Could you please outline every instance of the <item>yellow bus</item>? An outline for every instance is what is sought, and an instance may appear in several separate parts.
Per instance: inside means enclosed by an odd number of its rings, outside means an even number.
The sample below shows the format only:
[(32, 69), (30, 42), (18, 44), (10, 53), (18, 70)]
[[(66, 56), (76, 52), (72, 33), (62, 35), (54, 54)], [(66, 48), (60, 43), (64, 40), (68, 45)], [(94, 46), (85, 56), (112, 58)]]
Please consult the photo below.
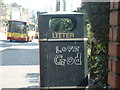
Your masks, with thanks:
[(29, 23), (24, 21), (12, 20), (8, 20), (8, 26), (7, 39), (11, 41), (13, 40), (20, 41), (31, 41), (35, 38), (36, 30), (36, 25), (33, 23)]

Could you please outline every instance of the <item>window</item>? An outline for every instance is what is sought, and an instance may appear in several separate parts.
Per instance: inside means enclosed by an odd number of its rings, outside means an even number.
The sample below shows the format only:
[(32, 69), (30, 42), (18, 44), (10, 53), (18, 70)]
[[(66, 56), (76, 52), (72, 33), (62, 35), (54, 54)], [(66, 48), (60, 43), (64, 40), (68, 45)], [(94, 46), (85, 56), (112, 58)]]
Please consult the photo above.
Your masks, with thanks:
[(27, 32), (26, 31), (26, 24), (24, 22), (20, 22), (10, 21), (9, 23), (9, 27), (8, 32), (23, 33)]

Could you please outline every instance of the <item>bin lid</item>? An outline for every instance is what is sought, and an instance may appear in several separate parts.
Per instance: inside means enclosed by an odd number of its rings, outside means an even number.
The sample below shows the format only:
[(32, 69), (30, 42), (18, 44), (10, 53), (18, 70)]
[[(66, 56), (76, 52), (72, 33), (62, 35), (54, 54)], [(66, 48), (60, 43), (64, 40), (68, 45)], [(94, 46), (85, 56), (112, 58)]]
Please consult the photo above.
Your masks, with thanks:
[(66, 15), (72, 14), (73, 15), (74, 14), (79, 15), (83, 15), (84, 13), (71, 12), (63, 11), (59, 11), (57, 12), (50, 13), (40, 14), (43, 15), (64, 15), (68, 14)]

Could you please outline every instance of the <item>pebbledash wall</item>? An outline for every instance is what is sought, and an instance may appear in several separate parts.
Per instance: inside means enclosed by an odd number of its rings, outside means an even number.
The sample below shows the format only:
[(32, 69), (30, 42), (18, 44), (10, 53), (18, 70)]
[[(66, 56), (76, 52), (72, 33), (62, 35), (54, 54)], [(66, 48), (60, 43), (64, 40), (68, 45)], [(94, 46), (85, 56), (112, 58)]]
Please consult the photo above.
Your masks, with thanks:
[(110, 22), (109, 20), (110, 24), (109, 37), (109, 47), (108, 52), (109, 56), (108, 65), (109, 70), (108, 75), (108, 83), (110, 88), (120, 88), (120, 1), (118, 2), (111, 2), (110, 5), (110, 11), (111, 9), (110, 16)]

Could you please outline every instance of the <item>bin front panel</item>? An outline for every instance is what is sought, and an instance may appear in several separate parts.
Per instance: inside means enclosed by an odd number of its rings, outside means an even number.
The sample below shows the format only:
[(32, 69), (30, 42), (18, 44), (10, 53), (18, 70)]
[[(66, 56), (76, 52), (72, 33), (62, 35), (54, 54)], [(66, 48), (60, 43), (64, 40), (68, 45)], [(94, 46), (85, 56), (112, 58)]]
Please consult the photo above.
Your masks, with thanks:
[[(41, 15), (39, 20), (40, 38), (39, 40), (40, 44), (40, 65), (41, 83), (41, 87), (53, 87), (72, 86), (84, 86), (88, 83), (83, 81), (86, 78), (87, 74), (87, 69), (86, 46), (86, 31), (84, 25), (84, 15), (82, 14), (69, 14), (67, 15)], [(70, 28), (66, 26), (68, 25), (66, 24), (71, 25)], [(66, 28), (68, 29), (63, 29), (63, 27)], [(57, 21), (58, 19), (58, 23)]]

